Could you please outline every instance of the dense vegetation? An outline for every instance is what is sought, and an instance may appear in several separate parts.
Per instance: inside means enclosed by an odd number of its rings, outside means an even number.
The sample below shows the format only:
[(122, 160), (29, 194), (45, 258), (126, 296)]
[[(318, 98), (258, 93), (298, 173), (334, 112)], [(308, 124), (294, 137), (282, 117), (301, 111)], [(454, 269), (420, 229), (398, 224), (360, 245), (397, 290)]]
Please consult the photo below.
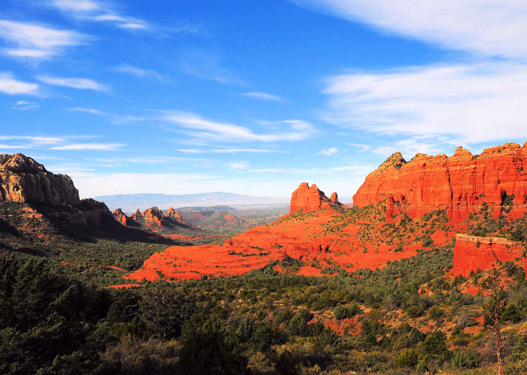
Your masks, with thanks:
[[(491, 323), (485, 313), (493, 309), (492, 301), (479, 292), (475, 297), (465, 292), (467, 286), (491, 287), (488, 273), (479, 272), (468, 278), (444, 276), (452, 264), (452, 249), (442, 248), (420, 252), (416, 257), (390, 263), (382, 270), (359, 270), (352, 274), (341, 270), (332, 277), (306, 277), (280, 274), (267, 267), (243, 276), (171, 283), (159, 282), (132, 289), (101, 289), (86, 278), (78, 279), (73, 269), (56, 266), (52, 261), (29, 256), (9, 255), (0, 257), (0, 374), (224, 374), (337, 374), (346, 372), (396, 374), (448, 371), (459, 373), (490, 374), (497, 359)], [(507, 301), (500, 314), (505, 336), (505, 370), (507, 374), (525, 373), (527, 334), (522, 324), (527, 316), (527, 286), (523, 270), (508, 262), (501, 269), (501, 279), (509, 281), (500, 293)]]

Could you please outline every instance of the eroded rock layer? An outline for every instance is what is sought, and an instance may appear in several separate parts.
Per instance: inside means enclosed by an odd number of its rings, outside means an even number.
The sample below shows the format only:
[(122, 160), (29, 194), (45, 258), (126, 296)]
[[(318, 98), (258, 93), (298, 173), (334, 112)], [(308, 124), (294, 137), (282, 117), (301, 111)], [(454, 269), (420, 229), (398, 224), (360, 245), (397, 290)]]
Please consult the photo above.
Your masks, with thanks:
[(396, 206), (404, 207), (405, 211), (411, 218), (420, 217), (436, 208), (447, 208), (451, 222), (459, 222), (468, 218), (471, 212), (478, 212), (484, 203), (493, 207), (495, 217), (501, 213), (504, 207), (512, 202), (518, 215), (523, 215), (527, 207), (527, 141), (523, 147), (515, 143), (508, 143), (501, 146), (485, 149), (480, 155), (474, 155), (461, 147), (457, 148), (454, 155), (449, 158), (445, 155), (429, 156), (425, 154), (417, 154), (410, 162), (406, 162), (400, 153), (395, 153), (376, 170), (367, 176), (365, 182), (353, 197), (354, 206), (362, 207), (389, 199), (388, 208), (393, 212)]
[(71, 178), (65, 175), (56, 175), (46, 170), (44, 166), (38, 163), (33, 159), (22, 154), (19, 153), (11, 155), (5, 154), (0, 155), (0, 202), (37, 203), (42, 203), (52, 205), (67, 204), (78, 205), (80, 202), (78, 190), (75, 187)]
[[(498, 261), (502, 262), (511, 261), (521, 257), (524, 250), (523, 243), (511, 241), (502, 238), (480, 237), (458, 234), (456, 237), (456, 244), (454, 250), (454, 267), (452, 271), (454, 276), (469, 276), (471, 272), (476, 272), (479, 270), (485, 270), (494, 267)], [(524, 270), (527, 271), (527, 260), (523, 259)]]

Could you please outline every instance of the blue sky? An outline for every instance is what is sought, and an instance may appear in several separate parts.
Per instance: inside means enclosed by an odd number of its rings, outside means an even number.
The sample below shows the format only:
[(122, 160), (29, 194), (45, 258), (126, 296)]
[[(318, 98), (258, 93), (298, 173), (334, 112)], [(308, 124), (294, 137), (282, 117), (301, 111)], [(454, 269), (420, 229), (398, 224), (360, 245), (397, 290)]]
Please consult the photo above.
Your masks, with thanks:
[(408, 161), (418, 152), (451, 155), (459, 144), (478, 154), (484, 147), (527, 140), (527, 3), (516, 1), (447, 0), (413, 1), (365, 0), (181, 0), (177, 1), (3, 0), (0, 4), (0, 109), (3, 115), (0, 127), (0, 153), (22, 152), (44, 164), (52, 172), (70, 174), (83, 197), (133, 193), (185, 194), (217, 191), (286, 198), (303, 181), (316, 184), (328, 194), (336, 190), (341, 197), (351, 197), (367, 175), (395, 151), (401, 151)]

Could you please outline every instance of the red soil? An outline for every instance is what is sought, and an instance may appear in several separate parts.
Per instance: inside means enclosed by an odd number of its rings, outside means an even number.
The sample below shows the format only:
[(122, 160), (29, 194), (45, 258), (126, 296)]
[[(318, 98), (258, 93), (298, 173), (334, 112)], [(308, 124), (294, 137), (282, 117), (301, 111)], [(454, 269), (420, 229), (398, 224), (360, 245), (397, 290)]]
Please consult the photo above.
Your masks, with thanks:
[(107, 287), (109, 288), (120, 289), (124, 288), (139, 287), (144, 287), (144, 285), (140, 284), (124, 284), (120, 285), (114, 285)]
[(115, 266), (108, 265), (107, 267), (115, 270), (122, 271), (126, 271), (125, 269)]

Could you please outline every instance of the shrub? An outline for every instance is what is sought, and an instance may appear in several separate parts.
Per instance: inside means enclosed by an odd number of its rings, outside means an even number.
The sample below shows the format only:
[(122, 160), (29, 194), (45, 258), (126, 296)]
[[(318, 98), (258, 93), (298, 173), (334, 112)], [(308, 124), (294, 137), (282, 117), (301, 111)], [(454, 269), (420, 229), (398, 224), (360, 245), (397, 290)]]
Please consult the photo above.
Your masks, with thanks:
[(422, 242), (422, 246), (426, 248), (431, 246), (435, 243), (434, 242), (430, 237), (425, 237), (427, 238), (424, 238)]
[(335, 318), (339, 320), (352, 318), (354, 316), (360, 312), (360, 308), (356, 305), (352, 305), (351, 307), (337, 306), (334, 311), (334, 314)]
[(479, 360), (477, 351), (473, 349), (469, 350), (458, 351), (455, 355), (451, 362), (453, 369), (464, 369), (477, 368), (479, 365)]
[(413, 349), (411, 349), (406, 351), (406, 352), (402, 354), (394, 360), (394, 366), (397, 368), (414, 368), (418, 365), (419, 361), (419, 356), (417, 351)]
[(447, 351), (446, 342), (446, 337), (445, 333), (439, 330), (436, 330), (429, 334), (425, 340), (422, 347), (423, 351), (427, 354), (436, 355), (440, 355)]

